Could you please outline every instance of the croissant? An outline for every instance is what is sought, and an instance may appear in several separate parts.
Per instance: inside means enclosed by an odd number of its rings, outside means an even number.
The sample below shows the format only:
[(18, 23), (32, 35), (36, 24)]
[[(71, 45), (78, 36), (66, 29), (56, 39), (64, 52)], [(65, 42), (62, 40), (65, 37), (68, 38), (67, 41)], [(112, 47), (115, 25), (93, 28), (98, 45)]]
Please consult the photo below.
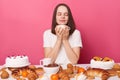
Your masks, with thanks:
[(93, 77), (91, 78), (99, 77), (103, 80), (107, 80), (109, 77), (109, 73), (105, 70), (97, 68), (88, 68), (85, 72), (84, 74), (88, 77)]

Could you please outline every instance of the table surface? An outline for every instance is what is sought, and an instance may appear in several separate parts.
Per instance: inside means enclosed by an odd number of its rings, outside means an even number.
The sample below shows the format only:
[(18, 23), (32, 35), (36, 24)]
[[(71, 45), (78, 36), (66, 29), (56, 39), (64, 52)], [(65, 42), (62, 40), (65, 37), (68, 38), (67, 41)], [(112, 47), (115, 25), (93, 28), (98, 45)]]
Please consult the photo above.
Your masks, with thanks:
[[(90, 66), (89, 64), (78, 64), (75, 66), (79, 66), (85, 68), (86, 68)], [(107, 80), (120, 80), (120, 78), (117, 77), (119, 76), (114, 76), (112, 77), (111, 77)], [(0, 80), (16, 80), (11, 77), (7, 79), (1, 79), (0, 77)], [(101, 80), (101, 78), (97, 77), (93, 80)], [(0, 69), (4, 67), (5, 66), (0, 65)], [(69, 79), (72, 80), (77, 80), (75, 78), (71, 78), (73, 79)], [(35, 65), (36, 67), (40, 67), (40, 65)], [(41, 79), (36, 79), (39, 80)]]

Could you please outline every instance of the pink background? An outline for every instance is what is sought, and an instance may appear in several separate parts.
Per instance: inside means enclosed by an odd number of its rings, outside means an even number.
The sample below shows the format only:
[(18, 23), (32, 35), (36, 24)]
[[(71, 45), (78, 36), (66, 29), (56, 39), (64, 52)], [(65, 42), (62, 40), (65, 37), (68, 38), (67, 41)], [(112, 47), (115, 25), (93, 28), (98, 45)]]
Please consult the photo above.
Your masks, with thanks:
[(103, 57), (107, 56), (113, 58), (116, 62), (120, 62), (120, 56), (119, 58), (120, 48), (120, 0), (0, 0), (0, 64), (4, 64), (5, 62), (5, 58), (10, 55), (17, 55), (24, 54), (28, 56), (29, 56), (30, 62), (33, 64), (39, 64), (39, 60), (43, 58), (44, 54), (42, 44), (43, 46), (43, 32), (47, 29), (51, 27), (51, 22), (53, 10), (55, 6), (59, 3), (63, 2), (69, 5), (72, 11), (77, 27), (81, 32), (83, 43), (83, 47), (81, 50), (81, 56), (79, 62), (80, 63), (89, 63), (90, 59), (94, 56), (98, 56)]

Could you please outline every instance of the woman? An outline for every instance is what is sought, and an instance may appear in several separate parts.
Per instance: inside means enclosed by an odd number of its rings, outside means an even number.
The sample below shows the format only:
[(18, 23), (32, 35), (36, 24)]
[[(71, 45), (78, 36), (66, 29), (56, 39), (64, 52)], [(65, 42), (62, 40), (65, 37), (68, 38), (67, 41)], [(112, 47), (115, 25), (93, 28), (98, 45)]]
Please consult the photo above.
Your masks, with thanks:
[[(52, 27), (50, 31), (50, 29), (45, 31), (44, 34), (44, 49), (45, 57), (51, 58), (52, 60), (52, 62), (54, 62), (58, 64), (66, 64), (70, 63), (75, 64), (78, 62), (80, 54), (80, 48), (82, 47), (82, 43), (80, 33), (78, 30), (76, 30), (74, 21), (72, 15), (70, 8), (65, 4), (58, 4), (55, 8), (54, 10), (52, 22)], [(64, 29), (58, 26), (62, 26), (60, 25), (64, 26)]]

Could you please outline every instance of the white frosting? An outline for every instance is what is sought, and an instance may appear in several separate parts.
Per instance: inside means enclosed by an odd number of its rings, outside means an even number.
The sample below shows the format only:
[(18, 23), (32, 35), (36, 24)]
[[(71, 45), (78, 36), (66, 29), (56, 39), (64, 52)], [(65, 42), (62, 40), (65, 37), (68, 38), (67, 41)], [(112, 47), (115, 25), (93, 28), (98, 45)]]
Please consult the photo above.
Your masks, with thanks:
[(21, 67), (28, 66), (30, 64), (29, 60), (27, 56), (10, 56), (12, 57), (7, 57), (5, 61), (5, 67)]
[(91, 68), (95, 68), (108, 69), (112, 69), (112, 68), (114, 64), (114, 60), (105, 62), (103, 61), (96, 61), (93, 59), (91, 59), (90, 64)]
[(86, 80), (87, 76), (82, 73), (79, 73), (81, 74), (77, 74), (75, 77), (75, 80)]

